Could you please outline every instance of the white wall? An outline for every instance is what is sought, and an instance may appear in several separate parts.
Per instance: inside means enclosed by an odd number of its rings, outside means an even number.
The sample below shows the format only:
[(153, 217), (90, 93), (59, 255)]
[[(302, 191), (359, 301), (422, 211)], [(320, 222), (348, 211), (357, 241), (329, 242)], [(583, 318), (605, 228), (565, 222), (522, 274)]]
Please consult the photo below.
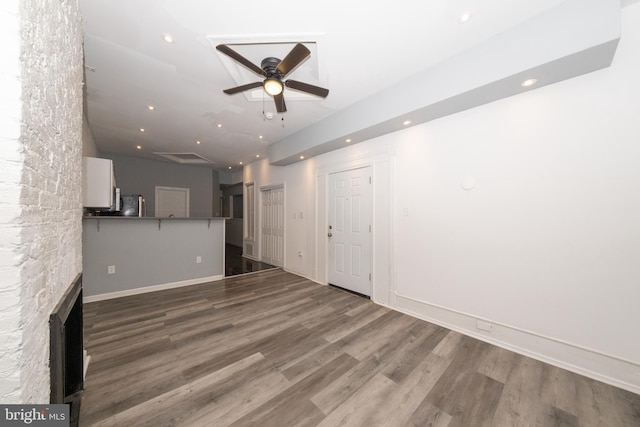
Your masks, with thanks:
[(83, 156), (92, 157), (100, 157), (100, 153), (96, 146), (94, 137), (87, 120), (86, 115), (83, 114), (82, 140), (83, 145), (82, 152)]
[(2, 96), (0, 111), (0, 403), (48, 403), (50, 398), (49, 375), (49, 316), (65, 291), (81, 271), (81, 214), (82, 96), (82, 40), (81, 23), (77, 2), (50, 0), (5, 0), (0, 3), (0, 89)]
[[(398, 295), (498, 323), (590, 350), (575, 358), (595, 358), (599, 362), (584, 369), (599, 369), (600, 355), (609, 355), (635, 363), (621, 364), (607, 373), (640, 388), (640, 340), (632, 339), (640, 322), (640, 270), (637, 265), (640, 258), (640, 201), (636, 187), (640, 182), (640, 148), (637, 137), (640, 133), (640, 83), (636, 77), (640, 72), (640, 6), (626, 8), (623, 17), (623, 33), (618, 52), (611, 68), (456, 115), (395, 135), (398, 139), (396, 269)], [(471, 191), (462, 190), (459, 183), (464, 176), (474, 177), (478, 185)], [(560, 349), (547, 348), (553, 358), (563, 357)], [(462, 318), (448, 320), (464, 328)], [(423, 261), (416, 268), (415, 258), (417, 254)], [(572, 365), (583, 364), (582, 360), (571, 360)], [(413, 308), (427, 313), (430, 307)], [(497, 330), (494, 335), (514, 333)], [(429, 316), (447, 316), (436, 311)], [(406, 208), (410, 217), (401, 216)]]
[[(287, 220), (285, 267), (324, 283), (326, 266), (323, 236), (326, 212), (324, 179), (328, 170), (366, 163), (373, 164), (377, 223), (374, 235), (374, 300), (512, 349), (640, 393), (640, 341), (636, 339), (640, 316), (640, 199), (638, 189), (640, 182), (640, 119), (640, 55), (640, 3), (623, 8), (623, 33), (612, 67), (470, 110), (285, 167), (270, 167), (265, 160), (246, 166), (244, 180), (257, 186), (285, 183)], [(462, 190), (460, 180), (471, 176), (477, 184), (471, 191)], [(491, 323), (492, 333), (476, 330), (476, 319)], [(306, 247), (308, 256), (302, 261), (295, 257), (297, 247)], [(307, 210), (303, 221), (294, 222), (293, 214), (300, 208)], [(384, 246), (393, 246), (385, 256)]]

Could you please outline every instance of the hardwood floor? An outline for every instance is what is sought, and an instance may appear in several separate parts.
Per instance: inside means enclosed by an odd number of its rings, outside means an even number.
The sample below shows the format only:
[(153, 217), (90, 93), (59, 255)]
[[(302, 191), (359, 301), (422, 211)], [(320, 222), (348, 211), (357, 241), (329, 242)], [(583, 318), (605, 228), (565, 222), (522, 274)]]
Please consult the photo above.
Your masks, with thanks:
[(242, 248), (231, 244), (225, 244), (225, 277), (256, 272), (276, 268), (275, 266), (258, 261), (252, 260), (242, 256), (243, 250)]
[(85, 345), (92, 358), (87, 375), (79, 425), (85, 426), (369, 426), (640, 426), (640, 396), (600, 383), (374, 304), (368, 300), (331, 287), (322, 286), (278, 269), (205, 284), (85, 304)]

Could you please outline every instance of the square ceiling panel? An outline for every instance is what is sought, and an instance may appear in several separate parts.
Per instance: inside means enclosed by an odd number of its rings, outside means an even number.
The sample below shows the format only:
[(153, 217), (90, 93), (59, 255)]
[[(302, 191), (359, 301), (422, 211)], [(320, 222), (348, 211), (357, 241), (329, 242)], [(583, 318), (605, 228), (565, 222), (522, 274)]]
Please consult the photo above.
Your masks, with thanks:
[[(236, 36), (208, 36), (207, 39), (231, 78), (228, 86), (221, 88), (222, 90), (254, 82), (260, 82), (263, 78), (216, 49), (217, 44), (225, 44), (260, 68), (263, 58), (274, 57), (282, 60), (294, 47), (298, 42), (303, 44), (310, 50), (310, 56), (284, 78), (284, 82), (289, 78), (314, 85), (328, 87), (326, 71), (321, 65), (324, 61), (320, 34), (306, 35), (258, 35)], [(241, 92), (248, 101), (260, 102), (269, 97), (261, 88)], [(321, 98), (287, 88), (286, 100), (321, 100)]]
[(196, 153), (190, 152), (181, 153), (171, 152), (154, 152), (154, 154), (165, 158), (172, 161), (183, 164), (210, 164), (214, 163), (214, 162)]

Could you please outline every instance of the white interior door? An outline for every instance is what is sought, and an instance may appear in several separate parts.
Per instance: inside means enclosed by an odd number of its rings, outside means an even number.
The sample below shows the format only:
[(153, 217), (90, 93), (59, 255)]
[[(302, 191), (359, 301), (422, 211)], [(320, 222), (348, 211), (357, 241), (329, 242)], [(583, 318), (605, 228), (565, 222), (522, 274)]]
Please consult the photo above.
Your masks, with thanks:
[(190, 192), (189, 188), (164, 187), (156, 186), (155, 189), (155, 217), (189, 217), (189, 200)]
[(373, 207), (372, 200), (371, 167), (366, 167), (332, 174), (329, 178), (329, 221), (327, 233), (329, 241), (329, 266), (328, 279), (329, 283), (364, 295), (371, 296), (371, 251), (372, 241), (371, 237), (372, 211)]
[(273, 265), (282, 267), (284, 264), (284, 187), (278, 187), (264, 190), (261, 190), (262, 202), (262, 226), (261, 257), (262, 261)]

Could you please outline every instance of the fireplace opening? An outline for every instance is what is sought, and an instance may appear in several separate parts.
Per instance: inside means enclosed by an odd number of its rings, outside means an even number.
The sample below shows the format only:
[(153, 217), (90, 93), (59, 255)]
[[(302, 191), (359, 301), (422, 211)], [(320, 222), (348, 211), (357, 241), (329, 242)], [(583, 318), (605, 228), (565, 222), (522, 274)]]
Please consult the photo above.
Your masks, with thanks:
[(77, 425), (82, 391), (84, 387), (84, 360), (83, 337), (82, 282), (82, 275), (79, 274), (58, 303), (50, 316), (50, 375), (51, 385), (50, 404), (70, 404), (70, 425)]

